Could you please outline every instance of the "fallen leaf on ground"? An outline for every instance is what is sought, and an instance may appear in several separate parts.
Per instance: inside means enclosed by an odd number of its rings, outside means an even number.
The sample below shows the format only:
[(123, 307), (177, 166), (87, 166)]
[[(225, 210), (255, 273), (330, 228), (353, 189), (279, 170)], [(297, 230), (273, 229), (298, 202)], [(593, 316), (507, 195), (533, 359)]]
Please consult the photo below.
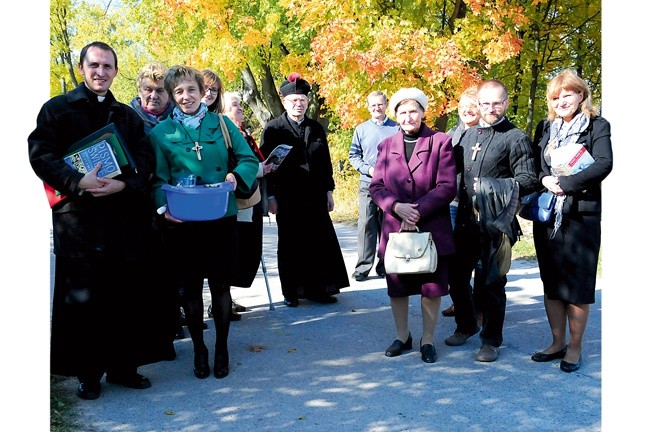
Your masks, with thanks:
[(267, 349), (266, 346), (262, 345), (254, 344), (252, 344), (248, 346), (248, 351), (251, 352), (259, 352), (264, 350)]

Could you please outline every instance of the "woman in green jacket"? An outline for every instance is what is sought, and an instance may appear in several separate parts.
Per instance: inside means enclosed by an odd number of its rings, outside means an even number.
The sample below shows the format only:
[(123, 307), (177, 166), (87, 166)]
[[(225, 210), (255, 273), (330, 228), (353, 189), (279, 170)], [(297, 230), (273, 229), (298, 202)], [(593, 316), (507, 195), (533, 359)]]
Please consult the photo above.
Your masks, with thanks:
[(173, 216), (167, 207), (166, 193), (161, 187), (166, 184), (175, 186), (183, 178), (193, 174), (197, 185), (216, 183), (227, 181), (240, 190), (246, 190), (253, 184), (258, 168), (258, 161), (236, 126), (229, 119), (223, 118), (232, 142), (234, 165), (229, 169), (228, 153), (219, 119), (215, 113), (208, 112), (206, 105), (200, 101), (205, 91), (203, 76), (198, 70), (185, 66), (174, 66), (168, 70), (165, 76), (165, 88), (172, 97), (175, 104), (172, 114), (152, 130), (150, 137), (156, 156), (156, 168), (153, 181), (153, 192), (156, 207), (164, 219), (164, 234), (167, 262), (162, 265), (177, 280), (188, 327), (194, 349), (194, 373), (197, 378), (206, 378), (210, 373), (207, 348), (203, 338), (203, 282), (207, 277), (212, 299), (212, 309), (216, 332), (214, 375), (219, 379), (229, 374), (229, 359), (227, 343), (230, 324), (231, 298), (230, 285), (236, 275), (237, 239), (236, 219), (237, 207), (234, 194), (230, 193), (227, 209), (224, 216), (216, 220), (200, 221), (183, 221)]

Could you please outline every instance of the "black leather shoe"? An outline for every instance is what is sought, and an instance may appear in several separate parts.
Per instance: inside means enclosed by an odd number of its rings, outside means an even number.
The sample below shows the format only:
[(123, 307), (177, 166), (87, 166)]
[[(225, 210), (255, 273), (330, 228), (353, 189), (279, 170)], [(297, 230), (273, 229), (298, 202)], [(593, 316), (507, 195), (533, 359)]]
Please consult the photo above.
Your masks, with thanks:
[(376, 272), (378, 277), (381, 278), (385, 278), (386, 276), (386, 272), (382, 270), (379, 270)]
[(229, 373), (229, 355), (227, 351), (225, 353), (221, 353), (215, 354), (214, 375), (217, 379), (221, 379), (226, 377)]
[(566, 355), (567, 349), (566, 345), (563, 349), (557, 352), (548, 354), (540, 352), (535, 353), (531, 357), (532, 360), (536, 362), (547, 362), (558, 359), (562, 359)]
[(107, 374), (106, 377), (106, 381), (109, 383), (119, 385), (130, 388), (135, 389), (146, 389), (151, 387), (151, 383), (148, 378), (135, 372), (134, 373), (125, 375)]
[(299, 306), (299, 302), (297, 298), (295, 299), (291, 299), (285, 298), (284, 300), (284, 304), (288, 307), (297, 307)]
[(360, 282), (368, 279), (368, 276), (364, 274), (355, 272), (352, 276), (355, 280)]
[(308, 296), (307, 299), (318, 303), (327, 304), (332, 304), (337, 302), (338, 301), (336, 297), (331, 295), (319, 295), (315, 296)]
[(230, 319), (231, 323), (233, 321), (240, 321), (242, 317), (242, 315), (238, 313), (233, 310), (231, 310)]
[(560, 365), (560, 369), (565, 372), (569, 373), (577, 371), (581, 366), (582, 358), (580, 357), (577, 363), (570, 363), (563, 360), (561, 361)]
[(185, 338), (185, 334), (184, 330), (182, 326), (180, 326), (177, 330), (175, 334), (175, 339), (178, 340), (183, 339)]
[(243, 312), (247, 311), (246, 307), (242, 305), (238, 304), (233, 301), (232, 304), (232, 310), (235, 312)]
[(101, 386), (99, 381), (94, 382), (81, 382), (78, 387), (77, 392), (77, 396), (82, 399), (87, 400), (94, 400), (99, 398), (101, 391)]
[(195, 351), (194, 360), (194, 368), (193, 370), (196, 377), (200, 379), (204, 379), (208, 377), (210, 373), (210, 369), (208, 361), (208, 353), (206, 348), (204, 351), (197, 353)]
[(408, 350), (412, 349), (412, 337), (409, 331), (409, 335), (406, 342), (402, 342), (401, 340), (397, 339), (388, 347), (385, 353), (386, 356), (391, 357), (399, 356), (403, 350)]
[(435, 348), (432, 344), (423, 344), (425, 345), (421, 345), (420, 349), (421, 355), (422, 360), (427, 363), (432, 363), (436, 362), (437, 358), (437, 354)]

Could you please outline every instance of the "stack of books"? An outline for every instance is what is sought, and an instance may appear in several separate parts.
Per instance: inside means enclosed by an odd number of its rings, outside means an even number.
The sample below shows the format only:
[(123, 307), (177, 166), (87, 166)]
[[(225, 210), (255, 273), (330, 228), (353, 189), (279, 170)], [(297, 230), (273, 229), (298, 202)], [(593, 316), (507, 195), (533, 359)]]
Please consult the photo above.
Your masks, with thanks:
[[(118, 176), (127, 168), (137, 170), (135, 162), (131, 155), (125, 142), (113, 122), (101, 128), (70, 146), (69, 151), (63, 158), (66, 163), (80, 172), (85, 173), (92, 170), (98, 162), (102, 162), (102, 166), (97, 175), (101, 177), (112, 178)], [(68, 198), (46, 183), (44, 183), (46, 193), (51, 209)]]

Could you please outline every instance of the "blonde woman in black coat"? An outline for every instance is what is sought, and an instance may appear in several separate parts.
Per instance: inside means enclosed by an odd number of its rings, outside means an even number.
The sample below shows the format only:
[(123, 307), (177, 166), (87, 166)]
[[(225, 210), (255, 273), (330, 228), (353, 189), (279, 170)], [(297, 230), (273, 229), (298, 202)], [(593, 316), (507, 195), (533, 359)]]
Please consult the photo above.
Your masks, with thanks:
[[(565, 372), (574, 372), (580, 368), (582, 360), (582, 342), (589, 315), (590, 304), (595, 303), (595, 289), (601, 234), (601, 183), (612, 170), (612, 153), (609, 122), (597, 115), (591, 100), (590, 91), (585, 81), (570, 70), (564, 70), (548, 83), (546, 95), (549, 111), (548, 121), (539, 127), (534, 141), (538, 150), (539, 179), (544, 187), (557, 195), (555, 221), (549, 224), (535, 223), (533, 228), (535, 244), (544, 291), (545, 307), (552, 335), (552, 343), (545, 349), (532, 355), (532, 361), (543, 362), (561, 359), (560, 369)], [(558, 168), (558, 151), (564, 147), (580, 143), (595, 160), (579, 172), (569, 175)], [(569, 342), (566, 346), (567, 321), (569, 330)]]

